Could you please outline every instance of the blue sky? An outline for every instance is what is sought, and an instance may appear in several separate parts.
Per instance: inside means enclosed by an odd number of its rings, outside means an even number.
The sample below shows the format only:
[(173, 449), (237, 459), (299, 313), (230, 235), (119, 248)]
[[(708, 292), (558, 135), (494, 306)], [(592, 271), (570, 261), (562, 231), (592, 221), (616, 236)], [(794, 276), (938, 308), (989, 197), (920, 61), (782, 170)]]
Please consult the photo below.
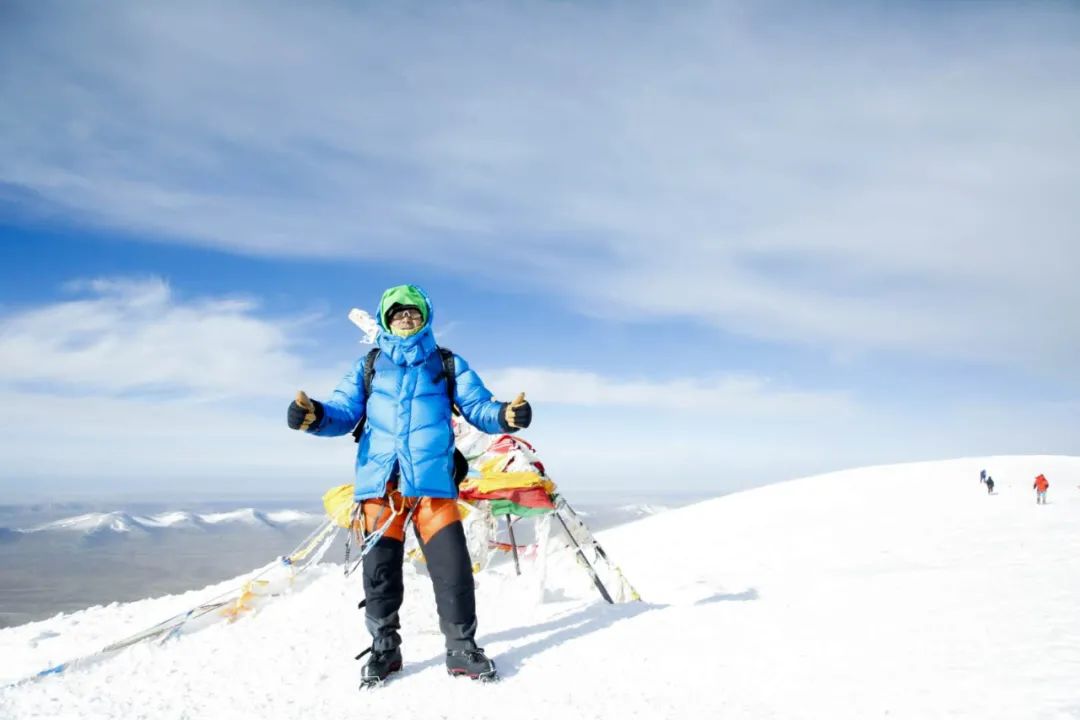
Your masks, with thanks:
[(470, 361), (500, 398), (525, 390), (537, 409), (530, 432), (557, 481), (573, 492), (716, 492), (854, 465), (982, 454), (1077, 453), (1080, 268), (1080, 11), (1069, 5), (944, 3), (822, 4), (811, 15), (785, 3), (528, 3), (367, 5), (243, 3), (171, 6), (9, 3), (0, 32), (0, 265), (0, 395), (9, 410), (0, 421), (0, 501), (92, 495), (309, 495), (349, 478), (352, 445), (289, 433), (282, 414), (296, 388), (323, 396), (365, 347), (345, 317), (352, 306), (372, 310), (383, 288), (404, 282), (421, 283), (436, 301), (436, 336)]

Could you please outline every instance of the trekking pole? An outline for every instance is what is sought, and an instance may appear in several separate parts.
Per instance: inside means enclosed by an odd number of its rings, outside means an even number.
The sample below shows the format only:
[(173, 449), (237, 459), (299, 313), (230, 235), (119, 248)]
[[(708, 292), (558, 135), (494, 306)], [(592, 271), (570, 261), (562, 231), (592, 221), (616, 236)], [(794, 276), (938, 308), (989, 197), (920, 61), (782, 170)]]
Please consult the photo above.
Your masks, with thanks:
[(507, 526), (516, 573), (517, 577), (521, 575), (517, 546), (512, 524), (512, 514), (505, 515)]
[(580, 545), (574, 537), (558, 509), (552, 513), (556, 516), (575, 548), (579, 559), (583, 562), (594, 583), (602, 596), (609, 604), (614, 604), (613, 600), (594, 569), (586, 557)]

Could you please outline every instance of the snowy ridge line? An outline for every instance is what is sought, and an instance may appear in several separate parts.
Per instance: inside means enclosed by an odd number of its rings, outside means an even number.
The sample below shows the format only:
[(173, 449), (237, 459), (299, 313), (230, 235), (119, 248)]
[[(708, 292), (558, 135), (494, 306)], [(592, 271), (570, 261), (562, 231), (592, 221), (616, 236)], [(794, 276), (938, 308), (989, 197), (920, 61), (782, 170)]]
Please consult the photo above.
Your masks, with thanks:
[(188, 511), (167, 511), (150, 515), (136, 515), (121, 511), (88, 513), (61, 519), (28, 528), (10, 530), (17, 533), (62, 532), (78, 532), (91, 533), (111, 531), (117, 533), (143, 533), (163, 530), (192, 529), (207, 530), (229, 526), (264, 527), (273, 528), (296, 525), (314, 525), (320, 522), (323, 516), (319, 514), (296, 510), (285, 510), (265, 512), (252, 508), (244, 508), (233, 511), (210, 513), (195, 513)]

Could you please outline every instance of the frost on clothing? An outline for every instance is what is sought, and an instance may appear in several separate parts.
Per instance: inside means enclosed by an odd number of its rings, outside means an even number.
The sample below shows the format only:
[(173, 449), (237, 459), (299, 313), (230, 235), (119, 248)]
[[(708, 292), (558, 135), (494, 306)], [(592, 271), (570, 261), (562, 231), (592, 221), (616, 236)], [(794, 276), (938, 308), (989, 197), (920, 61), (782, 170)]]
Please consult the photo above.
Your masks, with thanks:
[[(427, 324), (420, 332), (405, 338), (393, 336), (383, 330), (376, 339), (380, 352), (376, 361), (370, 397), (366, 397), (363, 383), (364, 357), (359, 358), (323, 405), (325, 416), (313, 434), (335, 436), (350, 433), (366, 411), (367, 418), (358, 444), (355, 496), (357, 500), (383, 497), (396, 463), (400, 471), (399, 489), (404, 496), (456, 497), (457, 489), (453, 479), (454, 438), (451, 426), (451, 409), (442, 362), (431, 327), (433, 309), (425, 294)], [(503, 432), (499, 420), (502, 404), (493, 400), (491, 393), (464, 359), (455, 355), (455, 402), (468, 422), (487, 433)]]

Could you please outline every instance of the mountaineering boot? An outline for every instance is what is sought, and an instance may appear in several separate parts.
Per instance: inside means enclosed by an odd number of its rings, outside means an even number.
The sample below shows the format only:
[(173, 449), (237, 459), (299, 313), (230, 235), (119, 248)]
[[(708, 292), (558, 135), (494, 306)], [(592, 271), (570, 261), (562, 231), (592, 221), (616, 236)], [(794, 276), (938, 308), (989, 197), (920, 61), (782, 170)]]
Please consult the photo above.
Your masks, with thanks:
[(370, 656), (361, 672), (361, 689), (381, 684), (388, 675), (401, 669), (402, 659), (400, 648), (401, 639), (399, 634), (400, 622), (396, 611), (384, 617), (374, 617), (371, 613), (371, 602), (366, 600), (365, 624), (372, 636), (372, 645), (355, 658), (359, 659), (370, 652)]
[(396, 647), (384, 650), (370, 649), (364, 653), (370, 652), (370, 656), (362, 669), (361, 678), (361, 689), (380, 685), (391, 673), (398, 671), (402, 668), (402, 656), (399, 648)]
[(482, 648), (458, 650), (448, 650), (446, 660), (448, 674), (455, 676), (467, 676), (474, 680), (485, 682), (497, 680), (497, 673), (494, 663), (484, 653)]

